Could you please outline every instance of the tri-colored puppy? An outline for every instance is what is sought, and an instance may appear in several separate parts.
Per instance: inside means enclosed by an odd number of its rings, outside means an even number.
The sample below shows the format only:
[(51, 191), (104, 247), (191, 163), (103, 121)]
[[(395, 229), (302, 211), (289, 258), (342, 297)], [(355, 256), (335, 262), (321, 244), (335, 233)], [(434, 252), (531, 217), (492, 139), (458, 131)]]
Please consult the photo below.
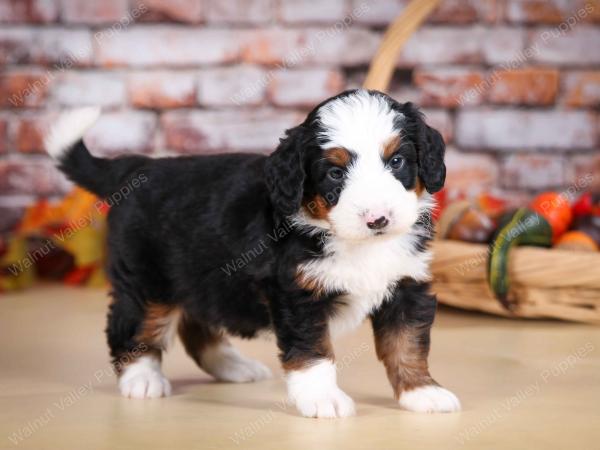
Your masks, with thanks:
[(355, 412), (354, 401), (337, 386), (332, 339), (359, 326), (367, 317), (373, 325), (377, 355), (384, 365), (399, 406), (412, 411), (447, 412), (460, 410), (458, 398), (435, 382), (428, 370), (430, 331), (436, 308), (436, 298), (429, 293), (429, 253), (426, 245), (432, 237), (430, 213), (433, 203), (430, 194), (442, 188), (445, 179), (444, 144), (439, 132), (427, 126), (418, 110), (411, 103), (399, 103), (379, 92), (351, 89), (316, 106), (303, 123), (288, 131), (272, 155), (232, 154), (155, 159), (138, 156), (104, 159), (91, 156), (81, 138), (98, 116), (98, 110), (86, 109), (64, 114), (47, 139), (47, 149), (70, 179), (101, 197), (108, 197), (135, 178), (144, 178), (125, 200), (111, 208), (109, 216), (109, 273), (114, 298), (108, 317), (107, 335), (112, 357), (120, 373), (119, 386), (123, 396), (142, 398), (169, 395), (171, 386), (161, 372), (161, 353), (177, 330), (186, 350), (202, 369), (221, 381), (240, 382), (260, 380), (270, 376), (269, 368), (240, 354), (228, 341), (227, 335), (251, 338), (269, 327), (275, 332), (291, 400), (305, 417), (345, 417)]

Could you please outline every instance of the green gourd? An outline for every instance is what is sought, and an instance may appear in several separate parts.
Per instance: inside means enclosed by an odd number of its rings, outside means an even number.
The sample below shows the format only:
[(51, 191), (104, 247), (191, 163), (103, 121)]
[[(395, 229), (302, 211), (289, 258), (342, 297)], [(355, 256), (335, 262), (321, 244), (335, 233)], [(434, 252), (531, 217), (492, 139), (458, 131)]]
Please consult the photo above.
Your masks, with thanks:
[(508, 271), (508, 266), (511, 250), (514, 246), (525, 245), (548, 247), (552, 246), (553, 234), (552, 227), (544, 217), (529, 208), (524, 207), (505, 214), (500, 220), (500, 225), (490, 245), (488, 263), (488, 285), (495, 296), (506, 309), (512, 309), (513, 303), (509, 297), (510, 293), (510, 279)]

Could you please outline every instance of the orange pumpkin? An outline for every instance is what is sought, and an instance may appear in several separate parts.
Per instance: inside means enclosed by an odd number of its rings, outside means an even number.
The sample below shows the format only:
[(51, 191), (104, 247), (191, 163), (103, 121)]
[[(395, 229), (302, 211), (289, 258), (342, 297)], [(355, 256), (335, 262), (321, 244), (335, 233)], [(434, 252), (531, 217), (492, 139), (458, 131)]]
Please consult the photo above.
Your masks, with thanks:
[(569, 231), (561, 236), (554, 247), (557, 248), (566, 250), (585, 251), (598, 251), (598, 247), (594, 240), (589, 236), (585, 233), (581, 231)]
[(553, 236), (553, 241), (556, 242), (559, 237), (567, 231), (572, 221), (572, 211), (568, 199), (562, 194), (554, 192), (546, 192), (537, 196), (531, 203), (530, 208), (546, 219), (552, 228)]

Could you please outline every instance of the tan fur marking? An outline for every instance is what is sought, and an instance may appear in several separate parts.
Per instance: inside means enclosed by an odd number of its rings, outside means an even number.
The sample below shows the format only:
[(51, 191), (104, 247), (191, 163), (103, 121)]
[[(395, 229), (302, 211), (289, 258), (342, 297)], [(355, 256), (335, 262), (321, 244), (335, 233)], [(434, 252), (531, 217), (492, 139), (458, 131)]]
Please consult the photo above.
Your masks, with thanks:
[(343, 148), (339, 147), (340, 148), (336, 148), (328, 149), (324, 151), (325, 158), (333, 164), (341, 167), (345, 167), (349, 164), (351, 160), (351, 156), (349, 151)]
[(400, 136), (395, 136), (390, 139), (384, 144), (383, 153), (383, 159), (387, 161), (398, 149), (398, 147), (400, 143)]
[(296, 276), (295, 280), (298, 286), (307, 291), (312, 292), (315, 297), (320, 297), (325, 291), (324, 287), (318, 281), (313, 278), (309, 278), (302, 270), (298, 270)]
[(164, 349), (168, 344), (172, 333), (176, 330), (180, 315), (180, 310), (177, 306), (160, 304), (149, 304), (146, 309), (145, 317), (140, 330), (136, 336), (135, 340)]
[(399, 399), (401, 393), (421, 386), (437, 384), (429, 374), (427, 359), (428, 349), (426, 345), (420, 341), (423, 331), (417, 327), (405, 328), (396, 333), (387, 333), (376, 336), (375, 340), (377, 357), (383, 362), (386, 369), (387, 375), (394, 391), (395, 398)]
[(326, 220), (330, 211), (331, 207), (323, 197), (319, 195), (317, 195), (311, 199), (303, 201), (303, 206), (307, 212), (310, 216), (317, 219)]
[(420, 178), (417, 178), (415, 187), (415, 191), (419, 197), (420, 196), (424, 193), (425, 188)]
[(179, 324), (178, 332), (187, 354), (201, 367), (201, 356), (206, 348), (227, 340), (222, 332), (213, 329), (201, 323), (189, 320), (184, 314)]
[[(327, 220), (331, 206), (322, 195), (318, 194), (311, 198), (308, 198), (303, 201), (303, 207), (307, 214), (313, 218), (321, 220)], [(341, 147), (337, 148), (328, 149), (324, 151), (325, 158), (334, 165), (344, 168), (351, 162), (351, 156), (349, 151)]]

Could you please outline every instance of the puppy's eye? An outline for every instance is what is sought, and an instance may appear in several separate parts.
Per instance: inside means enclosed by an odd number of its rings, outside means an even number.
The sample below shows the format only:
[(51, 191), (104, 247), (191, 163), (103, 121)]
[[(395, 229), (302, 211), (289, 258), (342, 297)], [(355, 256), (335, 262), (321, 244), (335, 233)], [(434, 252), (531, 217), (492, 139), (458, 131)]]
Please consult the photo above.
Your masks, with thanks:
[(405, 160), (403, 157), (399, 155), (395, 155), (389, 160), (388, 165), (392, 170), (399, 170), (403, 168), (405, 164)]
[(338, 181), (344, 178), (345, 173), (344, 172), (341, 168), (337, 167), (333, 167), (329, 169), (327, 173), (328, 177), (336, 181)]

